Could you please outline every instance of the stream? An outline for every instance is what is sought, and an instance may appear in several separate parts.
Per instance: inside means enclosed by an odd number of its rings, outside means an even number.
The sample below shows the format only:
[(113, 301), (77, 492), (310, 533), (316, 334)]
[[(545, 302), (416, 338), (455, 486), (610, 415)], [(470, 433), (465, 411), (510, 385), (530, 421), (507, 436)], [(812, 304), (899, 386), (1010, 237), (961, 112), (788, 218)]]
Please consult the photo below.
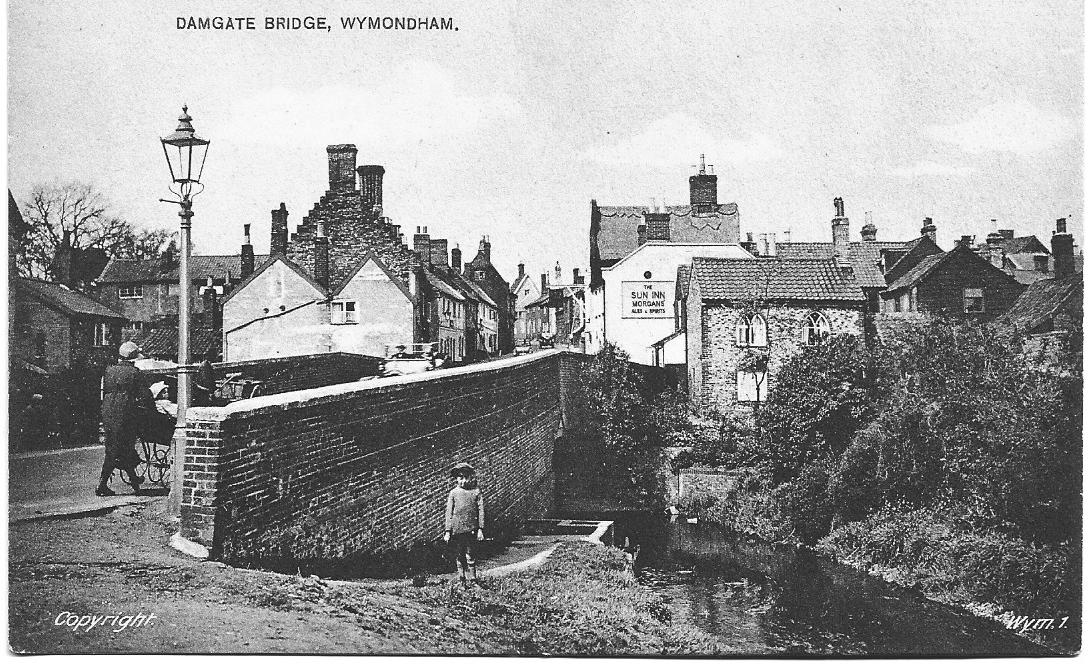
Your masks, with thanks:
[(919, 593), (899, 587), (810, 552), (735, 535), (715, 525), (643, 514), (614, 516), (617, 545), (628, 541), (641, 547), (635, 564), (638, 581), (667, 597), (673, 622), (690, 624), (718, 637), (724, 644), (742, 654), (761, 655), (972, 656), (1047, 655), (1055, 653), (1016, 634), (996, 622), (975, 616), (964, 610), (927, 600)]

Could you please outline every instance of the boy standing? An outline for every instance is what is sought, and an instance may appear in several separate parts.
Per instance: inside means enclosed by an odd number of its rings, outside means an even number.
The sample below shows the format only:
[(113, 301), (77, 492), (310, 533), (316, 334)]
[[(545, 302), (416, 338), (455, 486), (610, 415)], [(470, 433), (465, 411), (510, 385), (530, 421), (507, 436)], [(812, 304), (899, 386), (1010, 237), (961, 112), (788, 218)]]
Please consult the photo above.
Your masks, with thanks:
[(480, 490), (476, 484), (475, 470), (467, 463), (458, 463), (451, 469), (451, 476), (457, 483), (448, 496), (446, 507), (444, 541), (452, 544), (455, 554), (460, 580), (463, 585), (476, 585), (476, 574), (474, 557), (475, 543), (484, 539), (484, 505)]

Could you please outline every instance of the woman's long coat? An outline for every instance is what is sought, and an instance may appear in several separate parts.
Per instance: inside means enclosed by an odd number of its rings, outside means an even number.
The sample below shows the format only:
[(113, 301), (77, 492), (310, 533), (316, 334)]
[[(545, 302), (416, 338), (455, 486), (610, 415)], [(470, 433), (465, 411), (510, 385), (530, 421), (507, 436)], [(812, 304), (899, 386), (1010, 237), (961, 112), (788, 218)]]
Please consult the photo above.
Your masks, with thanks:
[(105, 433), (106, 462), (113, 461), (114, 467), (125, 470), (134, 466), (141, 461), (135, 450), (135, 444), (148, 411), (155, 410), (148, 381), (145, 375), (131, 363), (122, 361), (107, 367), (103, 381), (102, 421)]

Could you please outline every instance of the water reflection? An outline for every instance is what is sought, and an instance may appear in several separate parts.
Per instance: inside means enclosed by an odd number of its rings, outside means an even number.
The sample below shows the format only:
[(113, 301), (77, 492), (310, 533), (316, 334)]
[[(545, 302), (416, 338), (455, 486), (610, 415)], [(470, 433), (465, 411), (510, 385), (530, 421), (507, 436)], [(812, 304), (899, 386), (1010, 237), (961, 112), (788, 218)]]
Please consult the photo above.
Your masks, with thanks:
[(668, 597), (675, 623), (690, 623), (716, 635), (739, 653), (806, 655), (1041, 655), (1048, 651), (1009, 632), (997, 624), (950, 607), (934, 603), (913, 592), (904, 590), (812, 554), (733, 535), (712, 525), (671, 522), (652, 517), (629, 517), (619, 520), (618, 531), (641, 546), (637, 564), (639, 580)]

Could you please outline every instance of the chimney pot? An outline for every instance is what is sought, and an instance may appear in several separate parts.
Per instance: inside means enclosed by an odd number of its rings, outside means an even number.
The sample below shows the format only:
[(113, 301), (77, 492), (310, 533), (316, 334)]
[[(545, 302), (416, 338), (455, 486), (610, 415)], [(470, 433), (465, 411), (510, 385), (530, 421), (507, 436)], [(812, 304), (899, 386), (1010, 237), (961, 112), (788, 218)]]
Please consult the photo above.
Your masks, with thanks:
[(452, 268), (457, 272), (461, 273), (462, 267), (462, 260), (460, 248), (456, 245), (450, 252)]
[(518, 277), (521, 278), (525, 275), (525, 267), (524, 263), (520, 262), (518, 265)]
[(933, 222), (931, 217), (925, 217), (923, 226), (921, 229), (921, 236), (926, 236), (933, 242), (937, 243), (937, 229)]
[(252, 243), (251, 245), (250, 229), (251, 225), (247, 223), (244, 226), (244, 240), (240, 254), (240, 270), (241, 278), (245, 279), (251, 275), (255, 269), (255, 258)]
[(1051, 241), (1055, 278), (1066, 278), (1075, 272), (1073, 248), (1074, 244), (1072, 235), (1066, 231), (1066, 218), (1059, 218), (1056, 222), (1056, 231), (1052, 237)]

